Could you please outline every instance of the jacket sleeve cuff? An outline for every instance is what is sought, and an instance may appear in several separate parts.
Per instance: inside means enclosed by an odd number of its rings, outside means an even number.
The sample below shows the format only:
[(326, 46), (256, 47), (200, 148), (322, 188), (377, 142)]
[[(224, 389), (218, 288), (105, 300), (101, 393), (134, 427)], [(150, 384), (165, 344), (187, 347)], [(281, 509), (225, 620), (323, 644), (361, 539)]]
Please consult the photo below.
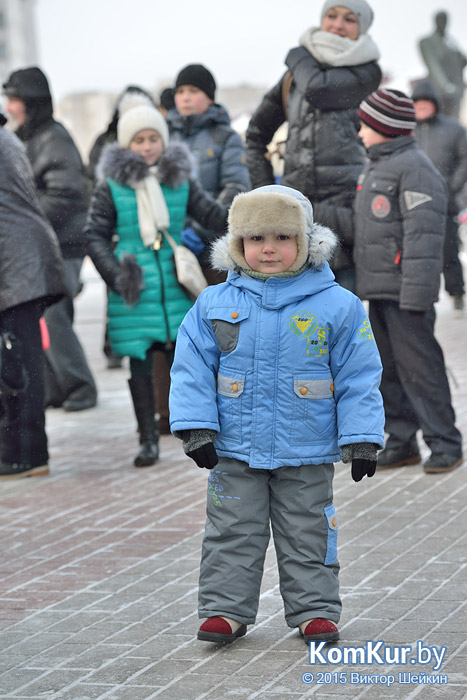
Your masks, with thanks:
[[(183, 441), (183, 447), (185, 454), (187, 454), (192, 451), (199, 448), (208, 443), (214, 443), (217, 437), (217, 432), (209, 429), (191, 429), (193, 430), (180, 431), (184, 433), (182, 437)], [(176, 434), (177, 437), (180, 436)]]
[(342, 460), (344, 463), (348, 463), (355, 459), (364, 459), (372, 461), (376, 461), (377, 457), (377, 452), (378, 446), (373, 443), (355, 443), (353, 444), (345, 445), (341, 447), (342, 456)]

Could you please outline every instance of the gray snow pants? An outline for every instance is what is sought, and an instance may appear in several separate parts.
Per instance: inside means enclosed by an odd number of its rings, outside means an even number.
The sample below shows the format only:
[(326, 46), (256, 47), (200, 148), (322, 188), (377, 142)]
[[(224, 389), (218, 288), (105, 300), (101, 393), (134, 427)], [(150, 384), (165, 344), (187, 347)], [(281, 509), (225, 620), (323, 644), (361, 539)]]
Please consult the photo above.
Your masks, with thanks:
[(258, 607), (264, 560), (272, 529), (279, 571), (280, 589), (284, 603), (286, 623), (292, 628), (307, 620), (319, 617), (338, 622), (341, 610), (338, 579), (339, 565), (337, 559), (337, 523), (332, 497), (333, 464), (287, 467), (270, 470), (250, 469), (246, 463), (235, 459), (220, 458), (217, 468), (212, 471), (209, 478), (207, 500), (207, 518), (202, 550), (199, 587), (199, 617), (227, 616), (247, 625), (255, 622)]

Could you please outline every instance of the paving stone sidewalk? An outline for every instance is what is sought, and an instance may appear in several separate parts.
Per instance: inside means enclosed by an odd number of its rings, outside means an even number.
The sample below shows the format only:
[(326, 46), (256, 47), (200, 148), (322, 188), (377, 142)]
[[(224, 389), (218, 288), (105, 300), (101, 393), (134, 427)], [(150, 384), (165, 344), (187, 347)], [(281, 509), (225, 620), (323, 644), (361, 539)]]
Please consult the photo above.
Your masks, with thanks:
[[(0, 483), (0, 700), (155, 700), (277, 700), (313, 698), (386, 698), (459, 700), (467, 697), (467, 466), (445, 475), (425, 475), (420, 465), (380, 473), (355, 485), (346, 466), (336, 465), (335, 500), (340, 520), (339, 545), (343, 607), (341, 640), (324, 664), (309, 664), (305, 643), (285, 625), (273, 549), (267, 554), (258, 621), (242, 639), (226, 647), (197, 642), (197, 582), (207, 474), (184, 456), (178, 441), (167, 435), (161, 439), (161, 460), (155, 468), (137, 469), (131, 465), (136, 449), (136, 428), (126, 384), (128, 369), (107, 370), (101, 351), (105, 291), (89, 262), (84, 268), (85, 289), (77, 301), (77, 325), (99, 385), (99, 404), (95, 409), (72, 415), (57, 409), (47, 411), (51, 476)], [(437, 335), (445, 352), (459, 427), (467, 437), (467, 316), (454, 320), (449, 299), (444, 294), (438, 306)], [(382, 640), (383, 663), (347, 665), (341, 658), (345, 649)], [(414, 645), (405, 664), (395, 664), (395, 647)], [(434, 655), (446, 648), (441, 666), (434, 671)], [(416, 656), (418, 639), (426, 650)]]

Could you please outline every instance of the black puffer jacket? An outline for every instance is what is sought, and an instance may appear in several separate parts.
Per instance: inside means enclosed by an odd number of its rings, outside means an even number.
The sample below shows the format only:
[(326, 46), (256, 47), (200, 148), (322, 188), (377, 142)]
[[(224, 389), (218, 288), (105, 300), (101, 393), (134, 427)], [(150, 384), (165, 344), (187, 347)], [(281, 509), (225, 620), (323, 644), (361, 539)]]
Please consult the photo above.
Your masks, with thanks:
[(357, 275), (357, 293), (363, 299), (393, 300), (398, 301), (401, 309), (426, 312), (437, 299), (442, 265), (447, 196), (444, 180), (428, 158), (416, 145), (413, 136), (403, 136), (371, 147), (368, 152), (369, 161), (362, 175), (354, 206), (355, 245), (354, 252)]
[(50, 225), (45, 219), (38, 203), (32, 172), (24, 148), (16, 136), (0, 127), (0, 312), (26, 302), (41, 299), (45, 308), (64, 296), (65, 288), (62, 277), (63, 264), (57, 239)]
[[(436, 114), (422, 122), (418, 122), (415, 131), (415, 136), (417, 143), (444, 177), (447, 183), (449, 196), (448, 214), (455, 215), (463, 208), (463, 203), (457, 199), (467, 180), (467, 134), (465, 129), (456, 119), (437, 112)], [(429, 80), (419, 81), (415, 87), (412, 96), (413, 101), (423, 99), (432, 101), (439, 111), (440, 100), (439, 93)]]
[(365, 162), (365, 152), (358, 135), (359, 127), (357, 109), (361, 101), (371, 92), (377, 88), (381, 79), (381, 70), (375, 61), (359, 66), (334, 68), (322, 65), (302, 46), (289, 51), (286, 63), (293, 78), (287, 101), (287, 116), (283, 104), (283, 83), (285, 76), (266, 95), (252, 117), (246, 135), (247, 161), (254, 188), (275, 182), (270, 161), (264, 157), (269, 143), (278, 127), (288, 119), (289, 127), (282, 184), (295, 188), (304, 193), (313, 203), (335, 195), (351, 193), (353, 197), (356, 182)]
[[(306, 48), (301, 46), (291, 50), (285, 61), (293, 78), (287, 98), (287, 114), (284, 108), (284, 81), (288, 80), (287, 74), (267, 93), (252, 117), (246, 133), (246, 155), (253, 188), (274, 183), (272, 164), (265, 157), (268, 145), (279, 126), (287, 119), (289, 123), (282, 183), (301, 191), (312, 203), (327, 200), (338, 206), (352, 207), (357, 181), (365, 162), (365, 150), (358, 136), (359, 126), (357, 111), (360, 102), (380, 84), (381, 71), (376, 61), (350, 67), (333, 67), (319, 63)], [(330, 264), (334, 271), (352, 265), (352, 241), (341, 241), (341, 247)]]
[(72, 138), (66, 129), (52, 118), (52, 101), (47, 80), (39, 68), (29, 68), (13, 72), (3, 87), (7, 95), (18, 97), (24, 101), (26, 108), (26, 123), (15, 132), (25, 145), (32, 166), (40, 203), (57, 235), (64, 258), (78, 258), (84, 256), (84, 239), (82, 233), (85, 222), (89, 199), (88, 186), (84, 167), (80, 155)]

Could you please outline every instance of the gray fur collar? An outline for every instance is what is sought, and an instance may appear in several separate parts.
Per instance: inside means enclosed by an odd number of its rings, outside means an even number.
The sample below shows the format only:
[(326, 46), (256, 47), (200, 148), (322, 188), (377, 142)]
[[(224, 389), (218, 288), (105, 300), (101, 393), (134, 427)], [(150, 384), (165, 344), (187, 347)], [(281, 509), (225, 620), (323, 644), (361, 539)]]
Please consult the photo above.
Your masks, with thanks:
[[(331, 259), (338, 245), (338, 240), (336, 234), (330, 229), (320, 224), (314, 223), (311, 231), (308, 235), (308, 265), (315, 267), (319, 267)], [(230, 246), (231, 234), (229, 233), (213, 243), (211, 255), (211, 263), (214, 268), (221, 271), (230, 270), (238, 272), (239, 268), (230, 254)]]
[[(97, 180), (101, 181), (110, 178), (123, 185), (131, 187), (149, 175), (149, 168), (141, 156), (121, 146), (116, 142), (105, 146), (97, 166), (96, 173)], [(193, 167), (191, 153), (183, 143), (174, 143), (169, 145), (161, 157), (157, 167), (157, 177), (160, 183), (173, 187), (177, 187), (191, 175)]]

